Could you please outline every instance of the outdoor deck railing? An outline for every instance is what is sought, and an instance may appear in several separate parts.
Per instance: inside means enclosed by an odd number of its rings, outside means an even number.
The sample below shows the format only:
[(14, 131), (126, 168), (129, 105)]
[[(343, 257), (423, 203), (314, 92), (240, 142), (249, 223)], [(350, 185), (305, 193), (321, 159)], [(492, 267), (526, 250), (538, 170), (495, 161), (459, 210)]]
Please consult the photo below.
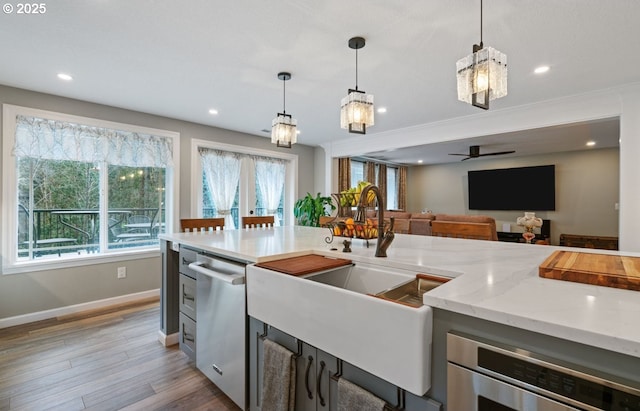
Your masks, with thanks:
[[(37, 257), (45, 255), (73, 252), (96, 252), (99, 248), (100, 219), (98, 210), (62, 209), (33, 209), (33, 225), (31, 225), (29, 211), (24, 207), (20, 207), (18, 218), (18, 257)], [(109, 249), (157, 244), (157, 234), (162, 231), (164, 219), (164, 209), (156, 216), (158, 208), (120, 208), (116, 210), (109, 210)], [(149, 236), (145, 238), (140, 237), (131, 241), (121, 242), (114, 233), (127, 230), (127, 225), (132, 216), (143, 216), (137, 221), (149, 221)], [(156, 225), (157, 229), (152, 229), (152, 224)]]
[[(20, 207), (18, 218), (18, 258), (33, 258), (48, 255), (60, 256), (65, 253), (97, 252), (100, 248), (99, 240), (100, 226), (99, 210), (59, 209), (33, 209), (33, 229), (31, 233), (28, 208)], [(117, 208), (109, 211), (108, 249), (125, 248), (154, 245), (158, 243), (157, 235), (164, 230), (165, 219), (164, 208), (157, 216), (158, 208)], [(127, 227), (129, 221), (133, 220), (133, 216), (137, 216), (138, 221), (151, 221), (149, 236), (124, 236), (120, 233), (134, 233), (136, 229)], [(218, 217), (216, 208), (204, 208), (203, 218)], [(231, 214), (238, 227), (240, 217), (238, 208), (231, 208)], [(267, 209), (261, 208), (255, 208), (255, 216), (265, 215)], [(143, 232), (145, 228), (137, 228), (137, 232)], [(282, 208), (277, 212), (282, 215)]]

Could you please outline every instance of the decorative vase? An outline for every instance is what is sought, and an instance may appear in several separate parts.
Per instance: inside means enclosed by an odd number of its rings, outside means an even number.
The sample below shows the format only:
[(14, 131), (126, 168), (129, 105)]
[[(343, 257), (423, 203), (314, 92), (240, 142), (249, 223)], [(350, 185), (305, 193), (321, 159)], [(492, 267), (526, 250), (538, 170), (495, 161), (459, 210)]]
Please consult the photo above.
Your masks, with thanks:
[(524, 227), (525, 230), (522, 235), (526, 243), (530, 244), (535, 237), (535, 235), (533, 231), (535, 227), (541, 227), (543, 223), (542, 219), (535, 216), (535, 212), (525, 212), (523, 217), (517, 217), (517, 225)]

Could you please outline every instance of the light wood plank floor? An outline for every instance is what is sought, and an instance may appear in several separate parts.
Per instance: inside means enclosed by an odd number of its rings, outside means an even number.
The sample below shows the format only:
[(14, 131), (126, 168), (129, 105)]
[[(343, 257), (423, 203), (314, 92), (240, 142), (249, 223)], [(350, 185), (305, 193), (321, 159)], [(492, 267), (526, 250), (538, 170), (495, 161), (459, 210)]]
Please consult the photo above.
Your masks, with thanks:
[(159, 303), (156, 299), (17, 326), (0, 330), (0, 410), (147, 410), (240, 410), (237, 406), (203, 375), (177, 346), (163, 347), (157, 340), (159, 325)]

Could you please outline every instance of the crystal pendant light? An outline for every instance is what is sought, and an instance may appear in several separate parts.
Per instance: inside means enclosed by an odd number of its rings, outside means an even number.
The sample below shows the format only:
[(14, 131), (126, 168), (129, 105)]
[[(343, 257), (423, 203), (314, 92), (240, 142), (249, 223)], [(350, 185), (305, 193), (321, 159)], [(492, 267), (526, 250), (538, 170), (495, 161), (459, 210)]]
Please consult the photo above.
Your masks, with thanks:
[(277, 147), (291, 148), (297, 141), (297, 137), (296, 120), (292, 118), (292, 116), (286, 113), (286, 91), (285, 82), (291, 78), (291, 74), (287, 72), (280, 72), (277, 76), (279, 80), (283, 80), (283, 109), (282, 113), (277, 113), (277, 117), (272, 120), (271, 142), (277, 145)]
[(373, 107), (374, 96), (358, 89), (358, 66), (357, 51), (365, 46), (365, 39), (361, 37), (354, 37), (349, 40), (348, 44), (350, 48), (356, 50), (356, 84), (355, 89), (348, 89), (348, 95), (341, 100), (341, 128), (348, 129), (350, 133), (366, 134), (366, 128), (374, 125), (374, 105)]
[(507, 92), (507, 56), (499, 51), (491, 47), (483, 48), (482, 33), (482, 0), (480, 0), (481, 9), (480, 14), (480, 44), (473, 44), (473, 53), (461, 59), (457, 63), (457, 81), (458, 99), (483, 109), (489, 109), (489, 101), (506, 96)]

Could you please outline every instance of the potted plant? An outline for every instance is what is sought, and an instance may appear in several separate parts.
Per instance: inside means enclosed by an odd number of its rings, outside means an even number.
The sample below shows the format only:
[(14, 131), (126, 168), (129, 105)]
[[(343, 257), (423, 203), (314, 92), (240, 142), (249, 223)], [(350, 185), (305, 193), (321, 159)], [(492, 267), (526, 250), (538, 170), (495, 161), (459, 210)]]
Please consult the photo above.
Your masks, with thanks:
[(294, 208), (294, 215), (296, 218), (299, 225), (319, 227), (319, 218), (322, 216), (329, 216), (334, 209), (336, 208), (332, 201), (331, 197), (327, 196), (322, 196), (318, 192), (315, 198), (308, 192), (306, 196), (296, 201)]

